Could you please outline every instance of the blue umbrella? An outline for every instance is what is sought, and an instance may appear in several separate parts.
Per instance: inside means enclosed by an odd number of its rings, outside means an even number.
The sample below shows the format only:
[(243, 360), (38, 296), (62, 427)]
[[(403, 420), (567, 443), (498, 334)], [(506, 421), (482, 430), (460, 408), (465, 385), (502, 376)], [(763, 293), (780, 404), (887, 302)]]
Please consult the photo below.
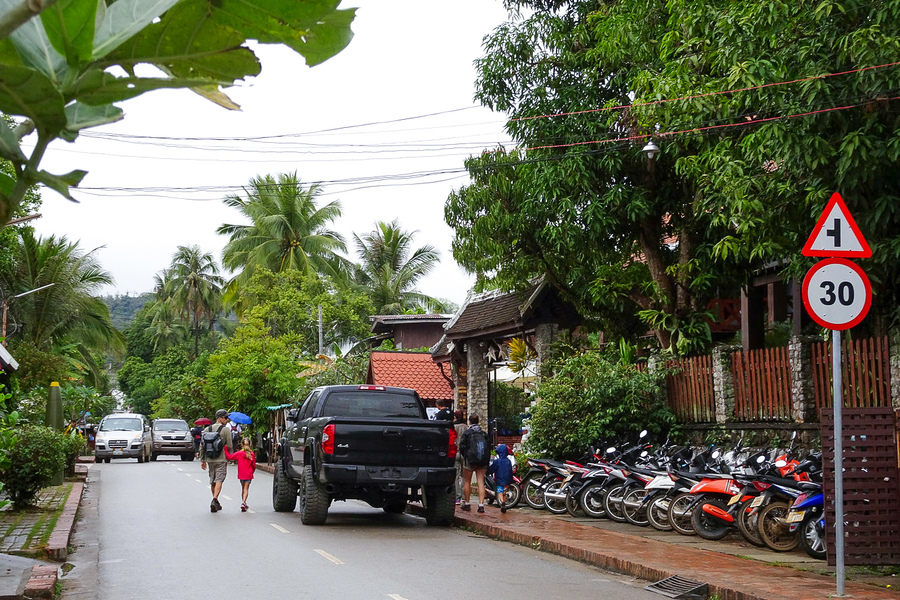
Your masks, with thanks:
[(231, 412), (228, 416), (230, 420), (234, 421), (235, 423), (248, 425), (252, 423), (251, 418), (247, 415), (243, 413), (239, 412)]

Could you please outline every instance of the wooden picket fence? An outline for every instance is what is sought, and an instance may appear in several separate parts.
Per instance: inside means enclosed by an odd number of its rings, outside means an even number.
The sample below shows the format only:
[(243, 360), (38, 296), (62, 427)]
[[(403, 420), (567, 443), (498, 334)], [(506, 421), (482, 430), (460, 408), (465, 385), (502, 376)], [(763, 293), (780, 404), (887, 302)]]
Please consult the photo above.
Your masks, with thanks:
[(744, 422), (787, 421), (792, 420), (791, 379), (789, 355), (787, 346), (749, 351), (746, 355), (742, 352), (736, 352), (731, 355), (735, 397), (735, 420)]
[(713, 380), (712, 357), (707, 355), (667, 361), (664, 366), (671, 371), (666, 380), (666, 384), (669, 404), (679, 422), (686, 423), (706, 423), (715, 421), (715, 398)]
[[(842, 395), (844, 408), (891, 407), (890, 371), (888, 337), (884, 337), (857, 340), (842, 340)], [(819, 342), (812, 345), (812, 354), (814, 385), (817, 411), (824, 407), (831, 407), (833, 403), (832, 358), (830, 342)]]

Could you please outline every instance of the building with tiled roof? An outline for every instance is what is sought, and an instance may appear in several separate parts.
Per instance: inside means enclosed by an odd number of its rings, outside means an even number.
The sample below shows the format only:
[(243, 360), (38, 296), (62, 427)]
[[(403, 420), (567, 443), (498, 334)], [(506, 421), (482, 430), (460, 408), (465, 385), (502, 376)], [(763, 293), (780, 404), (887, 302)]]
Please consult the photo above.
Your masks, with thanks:
[(438, 364), (433, 361), (431, 355), (425, 352), (381, 351), (371, 351), (367, 380), (367, 384), (401, 387), (414, 389), (427, 406), (434, 406), (437, 399), (453, 400), (453, 389), (449, 365)]
[(405, 349), (409, 350), (430, 347), (440, 339), (444, 332), (444, 326), (452, 315), (438, 314), (403, 314), (401, 315), (374, 315), (369, 317), (372, 324), (371, 330), (375, 335), (377, 339), (392, 339), (396, 348), (401, 350)]

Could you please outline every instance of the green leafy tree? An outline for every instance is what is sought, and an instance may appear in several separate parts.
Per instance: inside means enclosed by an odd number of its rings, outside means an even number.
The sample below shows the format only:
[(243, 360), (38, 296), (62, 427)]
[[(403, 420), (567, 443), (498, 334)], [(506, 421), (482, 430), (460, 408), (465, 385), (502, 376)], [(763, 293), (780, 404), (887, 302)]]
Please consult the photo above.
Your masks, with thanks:
[[(189, 88), (225, 108), (239, 108), (219, 89), (260, 72), (259, 61), (246, 42), (251, 39), (263, 44), (282, 44), (303, 55), (309, 65), (320, 64), (344, 48), (353, 36), (349, 28), (356, 11), (337, 9), (338, 2), (298, 2), (294, 0), (222, 0), (211, 3), (205, 0), (98, 0), (25, 3), (14, 7), (5, 3), (0, 19), (0, 77), (4, 81), (0, 109), (3, 113), (28, 119), (20, 131), (0, 122), (0, 156), (12, 162), (16, 176), (0, 175), (0, 225), (6, 223), (33, 184), (40, 183), (70, 198), (69, 187), (78, 184), (86, 173), (78, 170), (56, 176), (38, 168), (49, 143), (58, 137), (72, 142), (81, 130), (120, 120), (124, 112), (115, 104), (153, 90), (167, 88)], [(31, 130), (38, 136), (28, 156), (18, 141)], [(153, 76), (139, 76), (133, 67), (139, 64), (155, 65), (158, 69)]]
[(271, 335), (276, 337), (289, 334), (295, 336), (298, 350), (302, 355), (313, 356), (318, 352), (318, 337), (319, 333), (318, 308), (322, 306), (323, 342), (326, 349), (352, 338), (361, 339), (369, 335), (368, 315), (372, 313), (372, 307), (366, 295), (349, 290), (333, 290), (323, 279), (296, 271), (273, 273), (265, 269), (260, 269), (243, 289), (241, 301), (246, 308), (244, 314), (263, 321)]
[[(733, 296), (756, 268), (791, 257), (794, 271), (801, 273), (808, 264), (797, 254), (830, 193), (837, 190), (850, 198), (878, 247), (886, 249), (883, 268), (873, 270), (891, 301), (897, 287), (897, 187), (892, 175), (898, 151), (896, 117), (885, 100), (895, 87), (896, 69), (873, 69), (825, 80), (808, 77), (891, 63), (896, 55), (899, 8), (892, 4), (872, 7), (858, 3), (761, 3), (630, 0), (608, 3), (591, 0), (552, 2), (525, 0), (508, 3), (528, 16), (501, 26), (485, 41), (486, 56), (479, 61), (478, 98), (484, 105), (509, 114), (508, 132), (522, 150), (487, 152), (466, 162), (473, 181), (450, 196), (444, 214), (455, 231), (454, 256), (486, 285), (513, 288), (540, 274), (616, 336), (626, 333), (635, 313), (655, 332), (661, 346), (685, 353), (700, 350), (710, 338), (704, 306), (716, 296)], [(647, 161), (640, 149), (652, 137), (663, 150), (654, 161)], [(725, 91), (796, 79), (806, 81), (731, 93)]]
[(223, 266), (237, 273), (229, 284), (228, 297), (240, 314), (243, 308), (237, 300), (239, 288), (248, 282), (257, 269), (264, 268), (276, 273), (293, 270), (306, 274), (335, 275), (341, 268), (341, 258), (338, 253), (346, 250), (343, 238), (329, 227), (341, 214), (340, 202), (329, 203), (319, 208), (315, 203), (322, 190), (316, 183), (305, 188), (298, 179), (296, 173), (278, 175), (277, 179), (270, 175), (253, 178), (248, 188), (244, 188), (245, 196), (229, 195), (224, 199), (225, 205), (237, 209), (251, 224), (223, 224), (218, 228), (217, 233), (229, 236), (223, 252)]
[(439, 261), (440, 254), (429, 244), (413, 250), (412, 243), (415, 232), (404, 231), (396, 220), (390, 223), (376, 222), (374, 230), (362, 236), (354, 234), (355, 246), (361, 262), (354, 269), (354, 282), (369, 295), (375, 308), (376, 314), (400, 314), (422, 308), (434, 312), (444, 311), (447, 307), (441, 301), (419, 292), (415, 288), (416, 283), (432, 271)]

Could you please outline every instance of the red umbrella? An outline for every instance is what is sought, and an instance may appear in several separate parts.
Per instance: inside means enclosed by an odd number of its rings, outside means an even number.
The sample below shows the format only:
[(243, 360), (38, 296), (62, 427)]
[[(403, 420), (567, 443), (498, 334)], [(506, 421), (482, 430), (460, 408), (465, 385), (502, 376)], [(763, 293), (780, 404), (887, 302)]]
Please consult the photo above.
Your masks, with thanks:
[(198, 419), (194, 422), (195, 425), (202, 426), (210, 425), (212, 422), (209, 418), (203, 417)]

